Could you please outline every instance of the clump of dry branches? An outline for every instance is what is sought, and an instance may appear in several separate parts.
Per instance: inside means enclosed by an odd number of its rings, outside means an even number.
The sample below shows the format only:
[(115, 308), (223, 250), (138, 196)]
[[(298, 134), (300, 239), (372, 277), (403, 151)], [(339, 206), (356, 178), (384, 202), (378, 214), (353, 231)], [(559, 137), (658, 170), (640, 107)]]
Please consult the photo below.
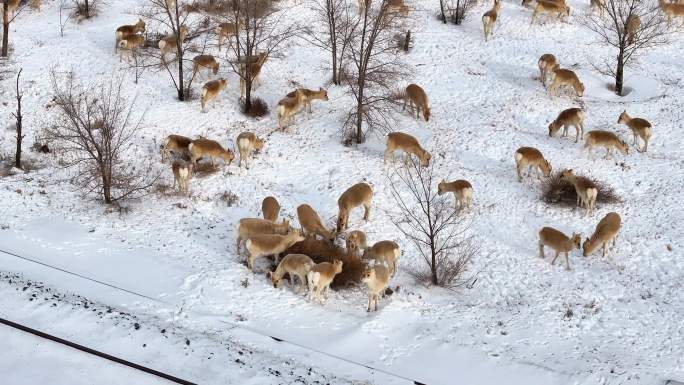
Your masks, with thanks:
[[(561, 177), (562, 172), (558, 171), (553, 173), (542, 181), (542, 200), (547, 203), (570, 207), (576, 206), (577, 200), (577, 194), (573, 185)], [(598, 191), (596, 202), (600, 203), (617, 203), (621, 202), (621, 198), (610, 185), (590, 177), (583, 177), (594, 183)], [(578, 178), (581, 176), (577, 174)]]
[(359, 284), (366, 269), (366, 264), (359, 256), (327, 241), (323, 240), (318, 240), (308, 236), (304, 241), (296, 243), (284, 252), (283, 255), (292, 254), (303, 254), (309, 256), (315, 263), (328, 262), (332, 263), (336, 259), (343, 262), (343, 268), (341, 273), (336, 276), (330, 287), (337, 288)]
[(269, 112), (269, 107), (267, 103), (262, 99), (258, 97), (253, 97), (249, 106), (247, 104), (245, 100), (240, 101), (240, 106), (242, 113), (250, 117), (261, 117), (266, 116)]

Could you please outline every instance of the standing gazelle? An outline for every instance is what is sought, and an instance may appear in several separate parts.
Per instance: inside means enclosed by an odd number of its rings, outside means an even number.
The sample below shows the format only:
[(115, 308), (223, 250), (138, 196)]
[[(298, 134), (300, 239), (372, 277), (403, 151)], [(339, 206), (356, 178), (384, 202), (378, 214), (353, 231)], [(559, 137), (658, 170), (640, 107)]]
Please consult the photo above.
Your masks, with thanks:
[[(305, 106), (308, 113), (311, 114), (312, 111), (311, 106), (311, 101), (316, 100), (328, 101), (328, 95), (326, 90), (321, 87), (320, 86), (318, 91), (302, 88), (298, 89), (302, 92), (303, 96), (303, 101)], [(297, 94), (297, 90), (287, 93), (286, 97), (295, 98)]]
[(287, 122), (288, 123), (293, 120), (296, 113), (300, 111), (305, 102), (305, 97), (304, 93), (301, 89), (297, 89), (292, 97), (288, 96), (285, 97), (278, 102), (277, 109), (278, 126), (281, 130)]
[[(162, 62), (163, 64), (167, 63), (165, 57), (167, 53), (176, 52), (178, 48), (178, 41), (175, 33), (165, 37), (159, 41), (158, 45)], [(183, 24), (179, 29), (179, 34), (178, 32), (181, 46), (188, 34), (188, 28)]]
[(248, 160), (251, 160), (254, 150), (258, 151), (263, 149), (264, 144), (264, 140), (257, 137), (254, 133), (250, 132), (241, 132), (236, 139), (236, 143), (240, 157), (238, 165), (240, 168), (243, 163), (248, 170), (249, 168)]
[[(637, 147), (637, 152), (646, 152), (647, 150), (649, 140), (652, 134), (652, 125), (646, 120), (642, 118), (633, 118), (629, 116), (625, 109), (620, 115), (618, 119), (618, 124), (624, 124), (629, 127), (633, 134), (633, 145)], [(638, 147), (638, 142), (637, 137), (639, 137), (644, 141), (644, 145), (641, 151)]]
[(403, 108), (401, 109), (405, 109), (408, 101), (409, 106), (416, 114), (416, 118), (418, 118), (421, 111), (426, 122), (429, 121), (430, 115), (430, 110), (427, 96), (424, 90), (419, 86), (415, 84), (411, 84), (406, 87)]
[(573, 234), (572, 238), (568, 237), (560, 231), (550, 227), (543, 227), (539, 232), (539, 240), (538, 244), (539, 248), (539, 257), (544, 258), (544, 246), (550, 247), (556, 251), (556, 254), (551, 263), (553, 265), (561, 253), (565, 253), (566, 265), (566, 270), (570, 270), (569, 258), (569, 254), (572, 250), (580, 248), (581, 234), (577, 233)]
[(494, 0), (493, 8), (489, 10), (483, 14), (482, 19), (484, 31), (485, 40), (488, 41), (492, 33), (493, 28), (496, 22), (498, 16), (498, 12), (499, 12), (501, 8), (501, 4), (499, 0)]
[[(241, 99), (245, 99), (246, 90), (246, 86), (248, 77), (251, 78), (253, 86), (260, 85), (261, 83), (259, 77), (262, 68), (267, 58), (267, 52), (262, 52), (254, 56), (251, 56), (251, 60), (249, 60), (249, 63), (240, 63), (239, 70), (240, 85)], [(249, 74), (247, 73), (247, 69), (249, 69)]]
[(395, 160), (395, 151), (400, 150), (404, 152), (405, 158), (405, 163), (408, 167), (411, 154), (415, 155), (420, 161), (421, 166), (426, 167), (428, 166), (431, 159), (431, 154), (422, 148), (417, 139), (411, 135), (400, 132), (392, 132), (387, 135), (386, 148), (384, 154), (384, 163), (391, 157), (393, 163)]
[(371, 186), (365, 183), (357, 183), (342, 193), (338, 200), (338, 206), (339, 210), (336, 230), (338, 233), (344, 230), (348, 227), (348, 221), (350, 212), (355, 208), (361, 206), (365, 208), (363, 219), (367, 221), (369, 220), (373, 191)]
[(571, 169), (562, 170), (561, 179), (566, 181), (573, 185), (575, 189), (577, 197), (577, 205), (582, 205), (582, 207), (586, 208), (586, 214), (590, 214), (594, 210), (598, 194), (598, 190), (595, 184), (590, 179), (583, 177), (574, 175), (573, 170)]
[(146, 24), (141, 18), (133, 25), (125, 25), (118, 27), (115, 33), (115, 53), (116, 53), (122, 39), (126, 38), (132, 35), (144, 33), (146, 29)]
[(448, 192), (453, 192), (455, 200), (455, 207), (460, 210), (465, 207), (470, 208), (472, 200), (473, 189), (471, 183), (465, 180), (456, 180), (452, 182), (447, 182), (443, 179), (438, 185), (438, 196)]
[(543, 54), (538, 61), (538, 66), (540, 71), (540, 75), (543, 86), (546, 87), (548, 78), (552, 75), (555, 70), (559, 68), (559, 64), (557, 61), (555, 56), (551, 54)]
[(606, 151), (605, 159), (612, 155), (612, 149), (616, 149), (626, 155), (629, 153), (629, 148), (627, 144), (616, 136), (614, 133), (602, 130), (592, 130), (585, 135), (585, 148), (593, 159), (594, 156), (593, 147), (604, 147)]
[(226, 87), (227, 83), (226, 79), (220, 78), (221, 79), (212, 80), (204, 84), (202, 88), (201, 95), (201, 111), (205, 113), (205, 107), (207, 103), (216, 98), (221, 91)]

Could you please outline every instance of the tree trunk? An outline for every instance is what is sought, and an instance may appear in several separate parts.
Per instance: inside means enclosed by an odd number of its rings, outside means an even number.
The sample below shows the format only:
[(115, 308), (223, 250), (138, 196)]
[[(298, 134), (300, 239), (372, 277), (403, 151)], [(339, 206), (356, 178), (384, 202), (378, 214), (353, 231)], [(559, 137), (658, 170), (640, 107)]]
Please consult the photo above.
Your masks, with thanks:
[(357, 113), (356, 120), (356, 143), (359, 144), (363, 143), (363, 133), (362, 129), (363, 117), (363, 99), (364, 85), (365, 87), (364, 80), (365, 72), (359, 77), (358, 86), (357, 109), (356, 115)]
[(431, 245), (430, 243), (431, 251), (431, 280), (434, 285), (439, 285), (437, 273), (437, 269), (436, 254), (434, 248), (435, 247), (434, 243), (434, 239), (432, 236), (430, 239)]
[(617, 60), (617, 67), (615, 73), (615, 91), (618, 96), (622, 96), (623, 88), (624, 64), (624, 50), (620, 48), (619, 54)]
[(183, 52), (182, 48), (183, 41), (181, 40), (180, 31), (181, 25), (179, 13), (179, 1), (175, 1), (175, 12), (176, 34), (177, 53), (178, 71), (178, 97), (179, 101), (185, 101), (185, 95), (183, 73)]
[(447, 22), (447, 21), (444, 8), (444, 0), (440, 0), (440, 5), (441, 15), (443, 23), (444, 24), (448, 23)]
[(337, 53), (336, 40), (332, 38), (332, 71), (333, 75), (332, 80), (333, 84), (338, 85), (340, 84), (338, 72), (337, 61)]
[(16, 121), (16, 144), (15, 163), (15, 167), (21, 169), (21, 147), (23, 136), (22, 130), (23, 126), (22, 124), (21, 101), (22, 97), (20, 93), (19, 86), (19, 81), (22, 70), (21, 68), (17, 76), (16, 87), (17, 111), (15, 115)]
[(0, 56), (4, 57), (8, 57), (8, 45), (9, 25), (10, 21), (9, 12), (9, 5), (6, 0), (3, 4), (3, 30), (2, 47), (2, 51)]
[(248, 113), (252, 108), (251, 92), (252, 88), (252, 84), (251, 71), (247, 71), (248, 75), (245, 80), (245, 94), (244, 107), (245, 113)]
[(85, 0), (84, 4), (84, 8), (85, 18), (90, 18), (89, 0)]

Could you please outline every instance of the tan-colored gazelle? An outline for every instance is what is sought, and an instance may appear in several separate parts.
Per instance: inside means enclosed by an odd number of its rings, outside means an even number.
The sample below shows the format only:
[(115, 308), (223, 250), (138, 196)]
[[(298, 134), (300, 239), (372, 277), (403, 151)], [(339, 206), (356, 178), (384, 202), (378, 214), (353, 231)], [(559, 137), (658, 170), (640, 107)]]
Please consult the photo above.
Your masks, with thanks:
[(620, 215), (614, 212), (610, 212), (601, 219), (597, 225), (593, 234), (588, 238), (586, 238), (582, 246), (583, 250), (583, 256), (588, 256), (594, 252), (597, 248), (602, 247), (603, 249), (602, 256), (605, 258), (609, 242), (612, 241), (614, 247), (617, 239), (618, 233), (621, 227), (621, 219)]
[(639, 15), (631, 14), (627, 19), (625, 25), (625, 33), (627, 37), (627, 41), (628, 45), (634, 45), (636, 37), (641, 27), (641, 21)]
[(122, 39), (126, 38), (132, 35), (144, 33), (146, 29), (146, 24), (141, 18), (133, 25), (124, 25), (117, 28), (115, 34), (115, 53), (116, 53)]
[(358, 230), (354, 230), (348, 232), (345, 236), (346, 249), (355, 253), (356, 254), (359, 250), (363, 250), (367, 249), (367, 239), (366, 234), (362, 231)]
[(569, 17), (570, 12), (570, 8), (566, 5), (564, 1), (548, 0), (538, 0), (534, 10), (530, 24), (533, 24), (538, 14), (546, 13), (551, 14), (555, 14), (559, 19), (565, 16), (565, 18)]
[(299, 112), (304, 104), (305, 96), (301, 89), (297, 89), (293, 97), (286, 96), (278, 102), (277, 109), (278, 126), (281, 130), (285, 125), (285, 124), (290, 122), (293, 118), (296, 113)]
[(577, 197), (577, 205), (585, 208), (586, 210), (585, 214), (591, 214), (595, 208), (595, 206), (598, 194), (598, 190), (594, 182), (587, 178), (574, 175), (573, 170), (571, 169), (562, 170), (561, 179), (566, 181), (573, 185), (575, 189)]
[(501, 4), (499, 0), (494, 0), (493, 8), (489, 10), (483, 14), (482, 19), (485, 40), (487, 41), (491, 36), (493, 28), (497, 20), (498, 14), (501, 9)]
[[(637, 147), (637, 152), (646, 152), (647, 150), (649, 140), (652, 135), (652, 125), (646, 120), (642, 118), (633, 118), (629, 116), (625, 109), (620, 115), (618, 119), (618, 124), (624, 124), (629, 127), (633, 134), (633, 145)], [(643, 148), (640, 150), (638, 146), (638, 141), (637, 137), (641, 138), (644, 142)]]
[(373, 191), (371, 186), (362, 182), (352, 186), (342, 193), (338, 200), (338, 206), (339, 210), (336, 230), (338, 233), (348, 228), (348, 221), (350, 213), (354, 208), (361, 206), (365, 208), (363, 219), (368, 222), (371, 208), (371, 202), (373, 195)]
[(240, 21), (239, 23), (221, 23), (217, 26), (215, 30), (215, 34), (217, 35), (219, 52), (221, 51), (221, 47), (224, 39), (229, 38), (229, 48), (232, 44), (232, 37), (238, 35), (240, 28), (244, 28), (244, 22)]
[(230, 164), (234, 158), (232, 151), (225, 149), (216, 141), (203, 138), (200, 138), (195, 140), (188, 146), (192, 161), (195, 166), (197, 166), (197, 161), (201, 158), (206, 157), (210, 158), (213, 167), (215, 164), (215, 158), (219, 158), (223, 159), (225, 165), (230, 165)]
[(166, 140), (161, 152), (162, 162), (167, 158), (173, 153), (177, 156), (189, 155), (189, 146), (191, 142), (192, 144), (192, 139), (184, 136), (171, 134), (171, 135), (167, 136)]
[(315, 238), (317, 234), (326, 240), (334, 241), (336, 234), (334, 230), (329, 230), (323, 226), (321, 219), (315, 210), (309, 204), (302, 204), (297, 207), (297, 214), (298, 220), (302, 229), (302, 234), (305, 236), (312, 236)]
[(472, 200), (473, 190), (471, 183), (465, 180), (456, 180), (449, 183), (444, 178), (438, 185), (438, 196), (448, 192), (453, 192), (455, 201), (455, 207), (460, 210), (464, 208), (470, 208)]
[(192, 74), (193, 78), (200, 70), (205, 70), (209, 71), (214, 74), (217, 74), (220, 66), (219, 64), (213, 55), (208, 55), (202, 54), (204, 55), (198, 55), (193, 58), (193, 70)]
[(605, 1), (603, 0), (590, 0), (590, 9), (593, 11), (598, 10), (601, 15), (603, 15), (605, 8)]
[(287, 254), (281, 261), (274, 272), (268, 272), (268, 276), (274, 288), (277, 288), (280, 281), (286, 273), (287, 275), (288, 273), (290, 286), (294, 287), (294, 277), (298, 277), (300, 285), (297, 290), (299, 294), (306, 285), (308, 289), (308, 282), (307, 275), (315, 264), (311, 258), (302, 254)]
[(216, 98), (222, 90), (226, 88), (227, 84), (227, 80), (223, 78), (212, 80), (204, 84), (202, 88), (201, 95), (201, 111), (205, 112), (205, 107), (207, 103)]
[(408, 166), (411, 154), (415, 155), (420, 161), (421, 166), (426, 167), (428, 166), (432, 155), (422, 148), (417, 139), (411, 135), (400, 132), (392, 132), (387, 135), (386, 148), (384, 154), (384, 163), (391, 157), (392, 162), (395, 163), (395, 152), (399, 150), (403, 151), (405, 156), (405, 164)]
[(592, 130), (585, 135), (585, 148), (593, 159), (595, 156), (593, 150), (594, 147), (602, 147), (606, 149), (605, 159), (612, 155), (612, 149), (616, 149), (626, 155), (629, 153), (629, 148), (627, 144), (616, 136), (614, 133), (608, 131), (598, 130)]
[(246, 87), (246, 79), (248, 78), (247, 69), (249, 68), (250, 72), (249, 76), (253, 81), (253, 87), (255, 88), (257, 84), (259, 85), (261, 84), (259, 76), (262, 68), (267, 58), (267, 52), (262, 52), (252, 57), (249, 67), (245, 63), (240, 63), (240, 77), (240, 83), (241, 99), (245, 99)]
[(277, 219), (281, 208), (276, 198), (272, 196), (267, 196), (262, 200), (262, 204), (261, 206), (264, 219), (275, 222)]
[(680, 17), (684, 17), (684, 3), (670, 3), (663, 0), (658, 0), (659, 5), (660, 7), (667, 17), (668, 23), (668, 27), (671, 26), (672, 20), (674, 18)]
[(238, 256), (240, 253), (240, 248), (242, 243), (252, 236), (263, 234), (275, 234), (284, 235), (291, 231), (292, 229), (287, 219), (283, 219), (281, 223), (275, 223), (274, 221), (258, 218), (244, 218), (239, 221), (237, 232), (237, 242), (236, 249)]
[(549, 92), (552, 96), (556, 95), (557, 88), (563, 86), (572, 87), (576, 93), (578, 97), (582, 97), (585, 89), (584, 85), (579, 80), (576, 74), (571, 70), (558, 68), (553, 71), (553, 79), (551, 84), (549, 87)]
[(134, 34), (121, 39), (119, 42), (120, 56), (120, 62), (122, 62), (124, 54), (127, 54), (135, 59), (138, 49), (144, 46), (145, 42), (144, 35)]
[(238, 165), (240, 168), (243, 162), (244, 162), (246, 168), (249, 169), (248, 159), (251, 159), (254, 151), (259, 151), (263, 148), (264, 144), (264, 140), (257, 137), (254, 133), (250, 132), (241, 132), (236, 139), (236, 143), (240, 157)]
[(390, 275), (388, 268), (382, 265), (375, 265), (375, 266), (367, 270), (361, 280), (361, 281), (367, 285), (368, 289), (368, 305), (367, 312), (377, 311), (377, 304), (379, 299), (389, 285)]
[(422, 111), (425, 122), (429, 121), (430, 115), (430, 109), (427, 95), (423, 89), (419, 86), (415, 84), (409, 84), (405, 90), (404, 101), (402, 109), (405, 109), (407, 104), (408, 103), (411, 110), (417, 115), (415, 117), (419, 119), (421, 110)]
[(329, 287), (336, 275), (342, 272), (343, 262), (339, 260), (335, 260), (333, 263), (325, 262), (319, 263), (313, 266), (307, 275), (309, 290), (309, 297), (311, 300), (316, 299), (320, 302), (323, 303)]
[[(326, 90), (321, 87), (320, 86), (318, 91), (302, 88), (300, 89), (304, 97), (303, 101), (307, 111), (310, 115), (312, 111), (311, 106), (311, 102), (314, 100), (329, 101), (328, 95)], [(291, 92), (286, 95), (289, 98), (295, 98), (297, 95), (297, 90)]]
[[(166, 63), (165, 57), (167, 53), (176, 52), (178, 48), (177, 46), (178, 42), (175, 33), (162, 38), (159, 42), (158, 45), (160, 52), (162, 63)], [(189, 31), (186, 25), (182, 25), (179, 29), (180, 44), (184, 44), (183, 43), (187, 36)]]
[(547, 178), (550, 175), (552, 168), (549, 162), (544, 157), (540, 151), (532, 147), (521, 147), (515, 152), (514, 156), (516, 164), (516, 168), (519, 182), (522, 182), (522, 172), (528, 167), (538, 168)]
[[(5, 0), (6, 3), (7, 1), (9, 15), (13, 15), (15, 11), (19, 6), (21, 1), (19, 0)], [(0, 3), (0, 12), (2, 11), (2, 7), (3, 7), (2, 3)]]
[(577, 233), (573, 233), (572, 238), (568, 237), (560, 231), (550, 227), (543, 227), (539, 232), (539, 240), (538, 244), (539, 248), (539, 257), (544, 258), (544, 247), (546, 246), (551, 248), (557, 252), (551, 263), (553, 265), (560, 254), (565, 252), (566, 265), (566, 269), (570, 271), (569, 254), (572, 250), (580, 248), (581, 234)]
[(538, 65), (540, 72), (540, 76), (543, 86), (546, 87), (548, 78), (551, 77), (554, 71), (559, 68), (559, 64), (557, 61), (555, 56), (551, 54), (543, 54), (538, 61)]
[(178, 185), (179, 191), (188, 194), (189, 192), (189, 180), (192, 174), (193, 168), (193, 164), (183, 160), (175, 160), (172, 164), (172, 170), (174, 177), (174, 188)]
[(575, 144), (583, 136), (583, 124), (585, 117), (585, 115), (581, 108), (570, 108), (560, 112), (556, 119), (548, 125), (548, 131), (549, 137), (553, 137), (563, 126), (563, 137), (567, 137), (569, 126), (574, 126), (576, 133)]
[(246, 248), (248, 251), (248, 268), (253, 271), (254, 262), (257, 258), (274, 255), (276, 265), (277, 264), (279, 255), (281, 253), (296, 243), (304, 240), (304, 238), (298, 230), (293, 230), (285, 235), (271, 234), (262, 234), (251, 236), (246, 243)]
[(365, 249), (363, 255), (362, 254), (363, 259), (368, 260), (373, 259), (376, 265), (383, 264), (389, 269), (391, 275), (394, 276), (401, 253), (399, 245), (395, 241), (384, 240), (375, 243), (372, 247)]

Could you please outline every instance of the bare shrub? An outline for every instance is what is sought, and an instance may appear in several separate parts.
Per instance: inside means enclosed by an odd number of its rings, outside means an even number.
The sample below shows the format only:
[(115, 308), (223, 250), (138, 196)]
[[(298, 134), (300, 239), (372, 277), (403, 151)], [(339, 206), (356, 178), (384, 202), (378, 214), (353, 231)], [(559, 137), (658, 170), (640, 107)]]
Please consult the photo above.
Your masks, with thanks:
[(220, 195), (219, 199), (227, 204), (228, 207), (232, 207), (236, 205), (239, 201), (239, 197), (231, 191), (227, 191)]
[(270, 110), (268, 104), (262, 99), (258, 97), (254, 97), (249, 104), (244, 100), (240, 101), (240, 108), (242, 113), (250, 117), (262, 117), (268, 115)]
[(470, 234), (470, 224), (455, 207), (452, 198), (438, 194), (436, 187), (438, 180), (434, 175), (434, 163), (427, 167), (423, 167), (413, 157), (405, 168), (397, 169), (388, 177), (392, 195), (400, 212), (393, 214), (393, 222), (424, 260), (424, 268), (408, 272), (420, 280), (424, 280), (443, 287), (451, 288), (467, 284), (472, 281), (472, 277), (465, 277), (468, 266), (480, 250), (478, 241)]
[[(542, 193), (541, 197), (544, 202), (569, 207), (574, 207), (577, 203), (577, 194), (573, 185), (567, 181), (561, 178), (562, 171), (555, 171), (548, 178), (544, 178), (542, 182)], [(596, 201), (600, 203), (617, 203), (621, 202), (621, 198), (610, 185), (590, 177), (584, 177), (592, 182), (596, 185), (598, 192)], [(583, 177), (579, 175), (577, 177)]]
[[(446, 1), (447, 11), (446, 18), (447, 16), (448, 20), (457, 25), (461, 25), (464, 20), (466, 19), (468, 12), (473, 6), (477, 4), (477, 0), (453, 0), (449, 1)], [(445, 19), (443, 14), (443, 22), (446, 23)]]
[(334, 288), (347, 287), (351, 285), (359, 284), (366, 269), (366, 263), (357, 255), (341, 247), (324, 240), (318, 240), (308, 236), (304, 241), (299, 242), (293, 245), (283, 253), (283, 255), (292, 254), (303, 254), (309, 256), (315, 263), (328, 262), (332, 263), (335, 259), (343, 261), (343, 267), (342, 272), (335, 277), (331, 285)]
[(84, 19), (88, 19), (97, 16), (99, 10), (101, 5), (102, 5), (102, 1), (98, 0), (73, 0), (74, 5), (73, 9), (73, 13), (74, 17)]
[(127, 105), (127, 99), (123, 94), (123, 77), (111, 77), (109, 81), (97, 84), (85, 85), (78, 83), (73, 72), (68, 72), (63, 80), (53, 68), (51, 75), (51, 82), (57, 109), (54, 125), (45, 128), (45, 133), (53, 145), (61, 150), (62, 157), (59, 163), (65, 167), (75, 171), (71, 179), (81, 190), (85, 194), (99, 194), (108, 205), (126, 198), (147, 194), (159, 176), (153, 175), (150, 166), (145, 170), (125, 161), (132, 146), (134, 136), (142, 124), (143, 116), (134, 117), (133, 109), (135, 101)]

